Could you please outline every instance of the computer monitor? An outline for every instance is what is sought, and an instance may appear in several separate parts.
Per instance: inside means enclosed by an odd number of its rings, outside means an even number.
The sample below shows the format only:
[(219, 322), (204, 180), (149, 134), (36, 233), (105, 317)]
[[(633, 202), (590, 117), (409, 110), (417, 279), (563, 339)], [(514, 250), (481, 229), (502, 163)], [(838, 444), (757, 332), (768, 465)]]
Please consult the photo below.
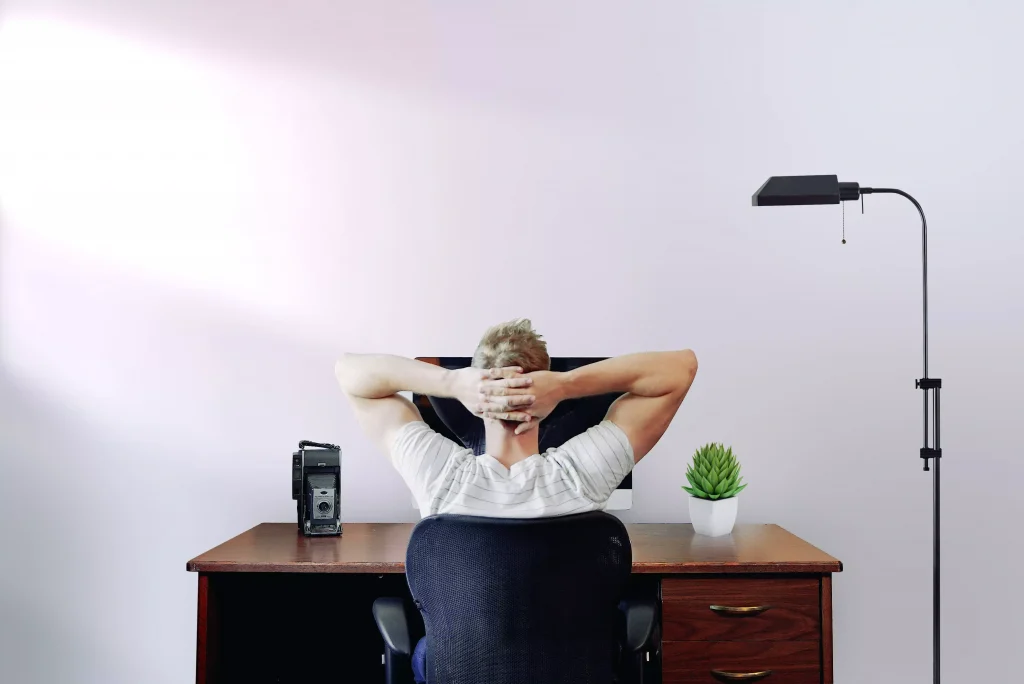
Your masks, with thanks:
[[(610, 406), (622, 393), (611, 393), (562, 401), (538, 428), (541, 454), (550, 447), (556, 447), (597, 424), (604, 419)], [(483, 420), (471, 414), (458, 400), (413, 394), (411, 398), (419, 410), (424, 420), (432, 429), (479, 454), (484, 453)], [(632, 472), (619, 483), (607, 504), (608, 510), (626, 510), (632, 507)], [(565, 372), (602, 360), (606, 357), (553, 357), (551, 361), (551, 371)], [(471, 366), (472, 357), (417, 357), (417, 360), (454, 370)]]

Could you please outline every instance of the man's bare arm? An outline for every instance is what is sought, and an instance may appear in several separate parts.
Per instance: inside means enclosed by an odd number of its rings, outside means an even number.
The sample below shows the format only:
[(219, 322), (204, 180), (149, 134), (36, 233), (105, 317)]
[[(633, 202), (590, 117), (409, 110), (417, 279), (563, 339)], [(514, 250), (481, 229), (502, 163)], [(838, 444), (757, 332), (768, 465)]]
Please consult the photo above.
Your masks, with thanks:
[(399, 356), (383, 354), (358, 354), (346, 353), (335, 364), (335, 374), (342, 389), (347, 395), (370, 399), (377, 399), (389, 397), (403, 391), (432, 396), (453, 397), (453, 374), (448, 370), (433, 364)]
[[(689, 390), (695, 377), (698, 366), (696, 356), (692, 350), (628, 354), (586, 365), (564, 374), (560, 379), (562, 396), (567, 399), (616, 392), (627, 393), (612, 404), (606, 417), (625, 432), (633, 449), (635, 462), (639, 462), (659, 441), (668, 427)], [(543, 400), (537, 387), (538, 401)]]
[(403, 391), (446, 392), (450, 379), (444, 369), (411, 359), (388, 355), (345, 354), (335, 363), (335, 377), (350, 403), (362, 429), (385, 454), (389, 455), (397, 430), (408, 423), (423, 420), (415, 404), (397, 393)]
[(622, 355), (579, 367), (564, 374), (563, 382), (566, 398), (575, 398), (613, 392), (626, 392), (645, 397), (658, 397), (690, 387), (697, 368), (697, 358), (692, 350), (648, 352)]
[(382, 354), (344, 354), (335, 364), (335, 376), (349, 400), (363, 429), (385, 453), (389, 453), (397, 431), (407, 423), (422, 420), (420, 413), (413, 403), (397, 393), (405, 391), (431, 396), (457, 399), (478, 416), (487, 408), (529, 405), (534, 398), (526, 395), (481, 400), (481, 390), (489, 383), (500, 383), (507, 387), (524, 388), (531, 384), (530, 380), (521, 377), (513, 378), (521, 369), (501, 369), (485, 370), (468, 368), (452, 371), (425, 362), (398, 356)]

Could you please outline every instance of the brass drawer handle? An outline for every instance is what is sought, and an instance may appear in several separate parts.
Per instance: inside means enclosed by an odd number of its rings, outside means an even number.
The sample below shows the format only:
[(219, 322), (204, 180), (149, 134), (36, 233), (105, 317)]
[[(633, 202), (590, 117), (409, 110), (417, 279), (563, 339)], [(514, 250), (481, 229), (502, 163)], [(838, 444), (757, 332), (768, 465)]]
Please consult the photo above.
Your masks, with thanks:
[(772, 674), (772, 670), (767, 670), (751, 672), (728, 672), (720, 670), (712, 670), (711, 674), (721, 681), (729, 682), (738, 681), (756, 681), (767, 677)]
[(738, 607), (715, 605), (709, 605), (710, 610), (720, 615), (727, 616), (739, 616), (746, 617), (759, 615), (770, 609), (770, 605)]

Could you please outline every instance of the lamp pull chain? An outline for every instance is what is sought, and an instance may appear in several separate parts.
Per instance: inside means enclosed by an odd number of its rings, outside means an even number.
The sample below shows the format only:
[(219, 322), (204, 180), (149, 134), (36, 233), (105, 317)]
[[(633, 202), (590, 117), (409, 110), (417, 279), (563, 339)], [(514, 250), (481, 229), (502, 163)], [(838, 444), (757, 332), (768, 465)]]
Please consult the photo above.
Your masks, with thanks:
[[(842, 244), (846, 244), (845, 233), (845, 205), (841, 201), (842, 217)], [(861, 201), (862, 215), (864, 214), (864, 194), (861, 194), (860, 197)]]

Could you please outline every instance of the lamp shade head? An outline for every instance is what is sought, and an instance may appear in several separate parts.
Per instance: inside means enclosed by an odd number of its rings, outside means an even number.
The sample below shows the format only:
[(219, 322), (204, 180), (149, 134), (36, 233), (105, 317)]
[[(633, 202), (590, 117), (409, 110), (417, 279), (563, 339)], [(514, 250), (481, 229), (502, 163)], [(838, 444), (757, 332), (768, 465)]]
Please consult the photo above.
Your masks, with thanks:
[(802, 176), (771, 176), (752, 196), (752, 206), (776, 206), (837, 204), (841, 201), (856, 200), (860, 195), (858, 183), (839, 183), (837, 175), (806, 175)]

